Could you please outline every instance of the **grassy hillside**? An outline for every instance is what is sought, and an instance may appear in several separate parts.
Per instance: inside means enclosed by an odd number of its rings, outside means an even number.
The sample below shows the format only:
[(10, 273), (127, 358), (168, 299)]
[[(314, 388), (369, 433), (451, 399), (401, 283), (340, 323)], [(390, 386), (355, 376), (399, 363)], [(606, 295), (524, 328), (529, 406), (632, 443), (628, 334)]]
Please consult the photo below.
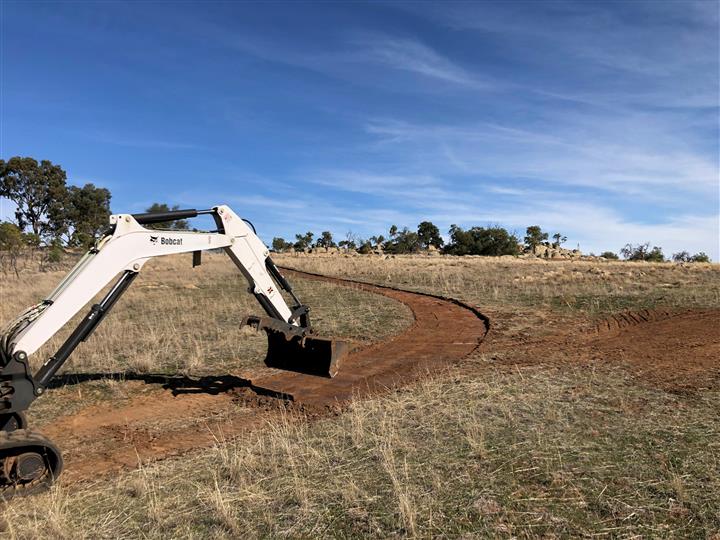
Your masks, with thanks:
[[(591, 358), (557, 340), (545, 349), (543, 339), (587, 329), (592, 321), (622, 308), (661, 307), (673, 310), (718, 307), (718, 267), (630, 264), (543, 263), (500, 259), (405, 258), (387, 259), (286, 257), (281, 262), (310, 270), (437, 292), (477, 303), (492, 317), (494, 337), (478, 353), (446, 371), (394, 392), (354, 401), (340, 413), (308, 417), (299, 412), (270, 411), (259, 428), (232, 438), (224, 436), (221, 423), (207, 422), (216, 437), (216, 445), (92, 483), (60, 484), (46, 495), (10, 502), (4, 511), (3, 534), (11, 538), (316, 537), (434, 537), (637, 536), (712, 537), (720, 532), (720, 387), (670, 392), (636, 376), (618, 357)], [(253, 335), (229, 336), (215, 328), (228, 317), (220, 307), (229, 298), (216, 281), (229, 282), (219, 264), (191, 280), (199, 290), (187, 288), (192, 271), (171, 260), (168, 268), (152, 270), (117, 310), (105, 331), (86, 344), (88, 350), (103, 339), (113, 340), (113, 349), (73, 364), (73, 369), (120, 371), (139, 368), (126, 360), (136, 352), (132, 327), (158, 324), (157, 340), (141, 341), (139, 348), (156, 361), (142, 368), (169, 373), (176, 369), (204, 371), (205, 365), (180, 363), (177, 357), (204, 358), (199, 346), (208, 338), (221, 336), (212, 358), (243, 356), (246, 360), (212, 364), (213, 371), (255, 369), (251, 357)], [(326, 332), (355, 338), (396, 333), (410, 321), (403, 307), (372, 294), (296, 279)], [(101, 399), (112, 401), (126, 392), (122, 382), (102, 380), (53, 391), (39, 416), (50, 418), (87, 384), (111, 388)], [(29, 303), (52, 276), (38, 275), (1, 290), (3, 317), (24, 302)], [(511, 347), (517, 333), (540, 341), (532, 347)], [(137, 304), (151, 300), (155, 307), (138, 321)], [(230, 313), (245, 308), (238, 284)], [(183, 311), (178, 322), (170, 322), (175, 311)], [(199, 327), (204, 339), (191, 338)]]

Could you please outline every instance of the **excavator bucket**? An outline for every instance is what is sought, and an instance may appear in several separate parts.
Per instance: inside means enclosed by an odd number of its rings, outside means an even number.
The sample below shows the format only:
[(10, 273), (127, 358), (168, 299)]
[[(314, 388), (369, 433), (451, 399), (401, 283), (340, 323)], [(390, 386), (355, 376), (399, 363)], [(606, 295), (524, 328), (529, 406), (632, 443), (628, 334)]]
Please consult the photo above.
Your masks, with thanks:
[(312, 375), (332, 378), (336, 375), (343, 360), (351, 350), (348, 342), (317, 337), (300, 328), (268, 317), (249, 316), (244, 319), (243, 325), (248, 325), (258, 330), (264, 330), (268, 338), (268, 347), (265, 364), (269, 367)]

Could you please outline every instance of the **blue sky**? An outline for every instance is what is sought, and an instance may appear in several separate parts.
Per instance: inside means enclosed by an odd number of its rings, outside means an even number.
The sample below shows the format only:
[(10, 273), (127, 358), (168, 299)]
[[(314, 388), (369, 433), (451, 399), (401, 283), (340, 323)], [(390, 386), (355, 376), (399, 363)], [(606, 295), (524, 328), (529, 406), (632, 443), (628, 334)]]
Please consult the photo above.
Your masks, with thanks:
[[(24, 154), (63, 165), (72, 184), (91, 182), (111, 189), (113, 212), (141, 211), (155, 200), (192, 208), (226, 202), (255, 223), (266, 242), (276, 235), (292, 238), (296, 232), (331, 230), (340, 239), (349, 231), (364, 236), (385, 232), (391, 224), (411, 227), (428, 218), (440, 227), (499, 224), (521, 233), (532, 223), (568, 236), (568, 245), (588, 251), (617, 250), (627, 242), (660, 244), (667, 254), (684, 249), (720, 258), (719, 130), (718, 1), (654, 2), (429, 2), (223, 3), (2, 2), (1, 158)], [(5, 200), (0, 217), (10, 217), (13, 208)]]

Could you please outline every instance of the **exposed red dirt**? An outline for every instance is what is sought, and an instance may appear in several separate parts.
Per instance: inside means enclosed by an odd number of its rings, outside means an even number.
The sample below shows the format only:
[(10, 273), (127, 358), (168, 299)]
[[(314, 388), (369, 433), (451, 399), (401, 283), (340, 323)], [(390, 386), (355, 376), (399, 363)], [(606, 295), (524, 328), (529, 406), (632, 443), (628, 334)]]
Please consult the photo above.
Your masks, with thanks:
[(590, 339), (587, 345), (597, 362), (620, 362), (627, 365), (642, 380), (669, 391), (690, 391), (720, 387), (720, 311), (709, 310), (673, 314), (662, 311), (648, 311), (616, 315), (598, 327), (596, 336)]
[(305, 273), (289, 272), (307, 279), (318, 279), (382, 294), (407, 305), (413, 312), (414, 324), (398, 336), (355, 352), (344, 361), (337, 376), (332, 379), (328, 379), (297, 373), (279, 373), (253, 380), (253, 385), (257, 388), (301, 403), (307, 407), (327, 406), (346, 401), (356, 395), (362, 395), (395, 386), (399, 383), (406, 383), (419, 374), (434, 370), (471, 354), (480, 344), (488, 330), (488, 322), (478, 311), (471, 307), (445, 298)]
[[(638, 382), (666, 391), (683, 393), (720, 388), (720, 310), (701, 310), (674, 312), (667, 310), (644, 310), (618, 313), (593, 326), (590, 332), (583, 330), (583, 322), (568, 326), (566, 321), (558, 324), (556, 330), (549, 335), (525, 335), (501, 331), (509, 325), (499, 317), (499, 329), (484, 343), (484, 349), (491, 357), (497, 356), (503, 365), (518, 365), (541, 364), (561, 367), (569, 364), (608, 367), (621, 366), (636, 376)], [(553, 328), (553, 321), (547, 321), (544, 331)], [(505, 319), (512, 319), (512, 315), (503, 314)]]

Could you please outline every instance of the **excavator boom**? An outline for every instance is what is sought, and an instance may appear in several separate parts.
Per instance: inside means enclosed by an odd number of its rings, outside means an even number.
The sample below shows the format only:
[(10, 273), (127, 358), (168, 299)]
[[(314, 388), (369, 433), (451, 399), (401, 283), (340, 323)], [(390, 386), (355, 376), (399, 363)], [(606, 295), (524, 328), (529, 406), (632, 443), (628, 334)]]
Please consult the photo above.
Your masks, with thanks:
[[(266, 364), (270, 367), (329, 377), (334, 376), (349, 348), (346, 343), (315, 336), (310, 325), (309, 308), (301, 303), (270, 257), (268, 250), (250, 225), (227, 206), (220, 205), (207, 210), (180, 210), (157, 214), (119, 214), (110, 216), (110, 228), (82, 258), (47, 298), (27, 310), (7, 326), (0, 336), (0, 493), (6, 497), (31, 492), (52, 482), (62, 469), (62, 459), (56, 447), (44, 437), (27, 429), (24, 412), (37, 397), (42, 395), (52, 378), (79, 344), (88, 338), (151, 258), (180, 253), (193, 253), (193, 266), (200, 263), (201, 253), (206, 250), (223, 249), (247, 280), (250, 290), (266, 313), (263, 317), (249, 316), (242, 323), (266, 331), (268, 338)], [(63, 327), (119, 274), (119, 278), (99, 303), (95, 304), (54, 355), (49, 358), (36, 373), (32, 374), (27, 359)], [(214, 218), (217, 231), (207, 232), (147, 229), (145, 225), (195, 217), (206, 213)], [(289, 307), (280, 291), (285, 290), (294, 303)]]

